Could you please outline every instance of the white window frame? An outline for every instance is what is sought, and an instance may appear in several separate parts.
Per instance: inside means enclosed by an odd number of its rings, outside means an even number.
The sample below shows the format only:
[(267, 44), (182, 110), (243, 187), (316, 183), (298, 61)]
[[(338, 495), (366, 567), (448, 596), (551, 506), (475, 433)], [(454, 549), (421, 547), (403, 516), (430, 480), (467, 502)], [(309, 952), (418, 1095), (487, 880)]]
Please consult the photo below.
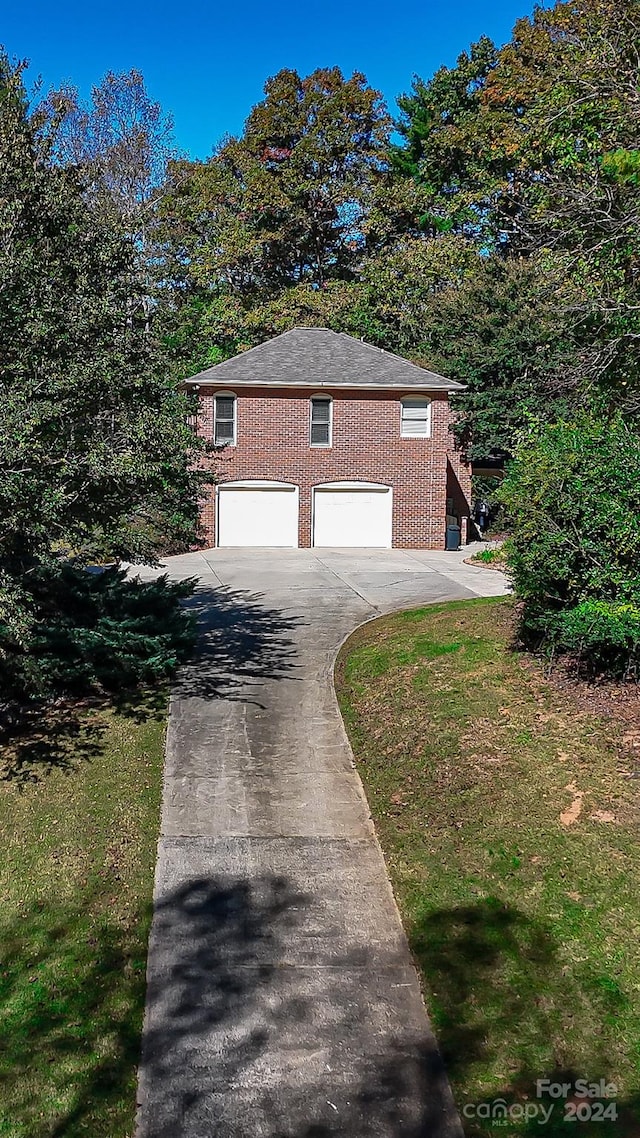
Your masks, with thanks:
[[(215, 446), (235, 446), (237, 442), (237, 397), (235, 393), (231, 391), (217, 391), (213, 397), (213, 441)], [(216, 441), (217, 421), (217, 398), (225, 398), (233, 400), (233, 438), (219, 443)], [(223, 421), (228, 422), (228, 420)]]
[[(432, 400), (426, 393), (412, 393), (402, 397), (400, 401), (400, 437), (407, 439), (430, 438), (432, 429)], [(405, 405), (409, 403), (414, 403), (419, 402), (425, 405), (426, 413), (425, 429), (418, 433), (405, 431)], [(421, 418), (416, 415), (416, 419)]]
[[(309, 444), (312, 449), (328, 449), (332, 447), (333, 419), (333, 398), (325, 393), (318, 393), (311, 396), (309, 400)], [(314, 401), (321, 401), (328, 404), (329, 408), (328, 433), (328, 442), (324, 443), (312, 442), (313, 410)]]

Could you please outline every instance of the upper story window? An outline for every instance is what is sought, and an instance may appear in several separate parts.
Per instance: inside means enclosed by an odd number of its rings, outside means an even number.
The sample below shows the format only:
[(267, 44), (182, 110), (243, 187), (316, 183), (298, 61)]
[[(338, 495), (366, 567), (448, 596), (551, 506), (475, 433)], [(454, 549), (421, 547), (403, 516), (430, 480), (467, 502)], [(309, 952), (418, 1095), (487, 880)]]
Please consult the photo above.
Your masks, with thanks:
[(310, 399), (310, 446), (315, 447), (330, 447), (332, 443), (332, 399), (327, 396), (315, 396)]
[(401, 438), (426, 438), (431, 436), (431, 401), (425, 396), (412, 396), (401, 399)]
[(215, 445), (235, 445), (237, 434), (237, 403), (235, 395), (231, 393), (221, 393), (214, 396), (214, 426), (213, 435)]

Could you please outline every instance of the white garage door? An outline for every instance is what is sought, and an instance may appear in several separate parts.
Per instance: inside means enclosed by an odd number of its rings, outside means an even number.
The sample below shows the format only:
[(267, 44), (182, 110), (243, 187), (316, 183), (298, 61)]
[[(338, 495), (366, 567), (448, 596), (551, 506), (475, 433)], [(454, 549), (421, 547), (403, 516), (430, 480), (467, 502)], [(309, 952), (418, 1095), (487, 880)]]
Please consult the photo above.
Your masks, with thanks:
[(315, 487), (314, 495), (313, 545), (318, 546), (351, 547), (375, 547), (390, 548), (392, 544), (392, 491), (390, 487), (371, 483), (341, 482)]
[(284, 483), (254, 480), (221, 484), (218, 488), (218, 546), (233, 546), (298, 547), (298, 508), (299, 494), (298, 487)]

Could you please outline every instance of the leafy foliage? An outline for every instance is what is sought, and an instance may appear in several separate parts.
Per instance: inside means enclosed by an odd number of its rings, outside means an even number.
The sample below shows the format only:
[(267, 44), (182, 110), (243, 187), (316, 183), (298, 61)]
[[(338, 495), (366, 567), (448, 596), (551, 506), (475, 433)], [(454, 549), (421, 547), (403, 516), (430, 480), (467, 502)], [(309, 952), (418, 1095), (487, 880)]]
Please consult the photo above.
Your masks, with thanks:
[(639, 299), (635, 233), (640, 222), (640, 188), (635, 172), (640, 105), (637, 44), (640, 33), (640, 9), (634, 0), (582, 0), (578, 3), (557, 3), (552, 9), (537, 8), (532, 19), (518, 21), (511, 42), (502, 49), (484, 90), (484, 120), (489, 126), (492, 143), (510, 154), (509, 174), (503, 185), (501, 213), (509, 248), (519, 250), (553, 248), (565, 254), (568, 273), (581, 297), (569, 307), (578, 335), (574, 372), (583, 389), (594, 399), (604, 388), (607, 398), (636, 411), (640, 402), (638, 389)]
[(590, 416), (533, 431), (522, 442), (498, 494), (514, 530), (508, 546), (508, 562), (516, 592), (522, 602), (521, 631), (525, 644), (551, 652), (571, 653), (593, 666), (631, 674), (640, 664), (640, 525), (640, 439), (619, 414), (607, 423)]
[(441, 67), (428, 82), (415, 77), (411, 92), (398, 98), (401, 116), (397, 126), (404, 144), (391, 147), (392, 169), (420, 184), (429, 193), (429, 204), (417, 219), (419, 229), (433, 236), (453, 230), (466, 232), (473, 237), (481, 235), (487, 240), (490, 235), (487, 213), (497, 170), (504, 171), (504, 159), (483, 151), (475, 144), (481, 127), (480, 119), (484, 88), (498, 58), (496, 48), (487, 36), (460, 55), (454, 68)]
[(180, 608), (180, 601), (192, 593), (193, 581), (170, 583), (164, 575), (152, 583), (128, 578), (123, 570), (112, 567), (98, 573), (88, 572), (63, 560), (54, 566), (35, 565), (29, 577), (30, 628), (28, 638), (19, 639), (0, 623), (0, 686), (4, 700), (18, 703), (72, 694), (129, 692), (141, 686), (151, 685), (171, 674), (193, 645), (194, 633), (191, 617)]
[[(392, 151), (392, 163), (398, 174), (429, 190), (434, 221), (426, 229), (435, 243), (448, 228), (462, 233), (481, 255), (464, 278), (497, 331), (504, 312), (502, 291), (489, 287), (484, 303), (482, 289), (490, 280), (484, 261), (491, 252), (516, 276), (523, 260), (535, 261), (537, 289), (526, 269), (522, 273), (522, 311), (530, 313), (530, 331), (516, 318), (490, 340), (489, 366), (476, 377), (471, 369), (469, 392), (458, 401), (464, 417), (463, 435), (475, 455), (511, 451), (514, 427), (533, 402), (551, 418), (562, 410), (562, 402), (547, 396), (562, 385), (570, 401), (613, 402), (635, 414), (640, 407), (637, 244), (635, 239), (640, 221), (638, 53), (640, 10), (635, 0), (581, 0), (536, 8), (533, 17), (517, 21), (511, 41), (498, 51), (482, 39), (450, 69), (441, 68), (430, 81), (415, 80), (411, 94), (400, 97), (402, 145)], [(487, 345), (471, 309), (460, 307), (455, 290), (442, 290), (424, 323), (451, 329), (450, 373), (455, 374), (456, 340), (464, 343), (469, 322), (480, 332), (475, 341)], [(413, 213), (414, 231), (426, 224), (418, 206)], [(498, 412), (507, 388), (507, 416)], [(487, 399), (478, 401), (478, 380)]]
[(565, 279), (562, 259), (547, 256), (505, 259), (497, 256), (481, 258), (456, 290), (451, 289), (435, 299), (426, 326), (426, 354), (443, 373), (467, 385), (465, 392), (451, 401), (459, 413), (454, 432), (470, 459), (503, 458), (514, 452), (519, 436), (531, 416), (551, 423), (564, 416), (579, 398), (572, 366), (576, 349), (574, 324), (561, 308), (575, 294)]
[(380, 98), (358, 72), (346, 80), (338, 68), (320, 69), (303, 79), (295, 71), (284, 69), (265, 84), (265, 99), (250, 112), (242, 137), (226, 139), (207, 163), (179, 162), (172, 164), (162, 203), (157, 240), (164, 284), (162, 312), (170, 343), (183, 372), (191, 366), (192, 351), (185, 327), (196, 328), (205, 347), (204, 359), (225, 357), (268, 336), (273, 325), (265, 306), (279, 305), (285, 313), (291, 296), (289, 324), (304, 295), (314, 315), (302, 322), (322, 324), (325, 288), (357, 278), (366, 243), (364, 224), (374, 188), (384, 166), (391, 122)]
[(108, 71), (99, 85), (93, 87), (90, 102), (81, 101), (77, 88), (69, 85), (50, 91), (37, 112), (52, 124), (52, 156), (59, 165), (80, 171), (89, 196), (105, 214), (126, 225), (127, 231), (140, 239), (146, 227), (155, 192), (164, 181), (169, 160), (178, 157), (173, 138), (173, 120), (148, 94), (140, 71), (133, 69), (127, 73)]
[(91, 204), (77, 170), (51, 163), (51, 123), (29, 115), (20, 69), (0, 60), (0, 326), (3, 332), (0, 369), (0, 623), (10, 651), (29, 644), (37, 620), (32, 583), (40, 568), (51, 570), (61, 555), (72, 553), (84, 562), (97, 558), (152, 559), (158, 551), (192, 542), (197, 525), (197, 501), (204, 476), (194, 468), (201, 448), (187, 424), (187, 403), (166, 375), (156, 341), (146, 328), (145, 287), (132, 238)]

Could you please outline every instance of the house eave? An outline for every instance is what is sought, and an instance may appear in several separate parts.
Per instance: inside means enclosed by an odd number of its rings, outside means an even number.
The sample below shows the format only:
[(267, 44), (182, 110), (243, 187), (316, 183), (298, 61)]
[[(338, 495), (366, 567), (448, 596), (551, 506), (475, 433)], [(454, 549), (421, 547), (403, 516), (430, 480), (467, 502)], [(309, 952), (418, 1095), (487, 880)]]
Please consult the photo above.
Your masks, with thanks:
[(229, 381), (215, 380), (207, 376), (195, 376), (181, 382), (184, 388), (197, 391), (202, 388), (225, 389), (233, 390), (237, 388), (254, 388), (259, 387), (282, 390), (302, 388), (312, 390), (324, 389), (339, 391), (355, 390), (402, 391), (408, 392), (421, 390), (449, 394), (466, 390), (466, 385), (452, 381), (446, 385), (431, 382), (427, 379), (419, 383), (393, 383), (389, 382), (381, 383), (343, 383), (327, 381), (312, 381), (297, 380), (295, 383), (253, 379)]

